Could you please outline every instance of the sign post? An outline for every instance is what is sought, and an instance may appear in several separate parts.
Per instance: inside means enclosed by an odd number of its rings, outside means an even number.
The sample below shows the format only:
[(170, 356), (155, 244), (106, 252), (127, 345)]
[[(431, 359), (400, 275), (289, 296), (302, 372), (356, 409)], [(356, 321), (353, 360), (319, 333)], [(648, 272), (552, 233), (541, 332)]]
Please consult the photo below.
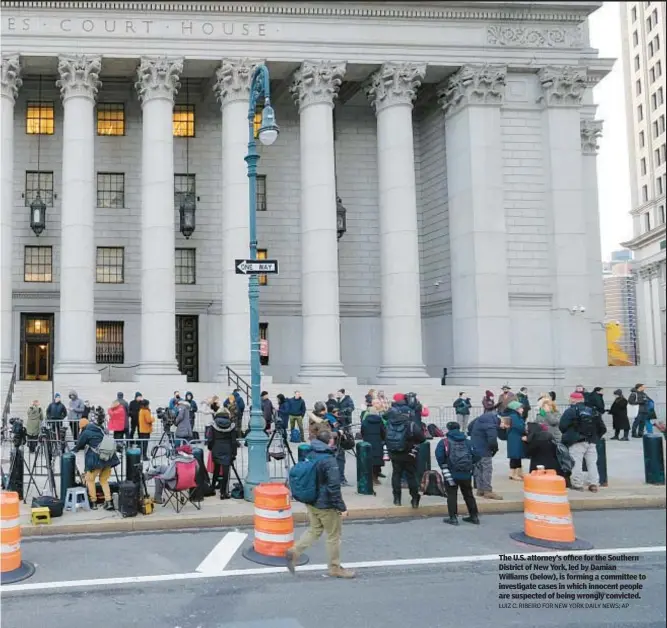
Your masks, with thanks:
[(235, 270), (236, 274), (249, 275), (278, 274), (278, 260), (261, 260), (239, 259), (235, 259)]

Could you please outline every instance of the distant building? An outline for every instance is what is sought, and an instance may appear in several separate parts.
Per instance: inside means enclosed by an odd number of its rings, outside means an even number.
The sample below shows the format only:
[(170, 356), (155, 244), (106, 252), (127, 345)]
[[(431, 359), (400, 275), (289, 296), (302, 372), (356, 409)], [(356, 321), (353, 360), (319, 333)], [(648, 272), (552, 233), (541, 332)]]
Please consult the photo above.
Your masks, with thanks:
[(632, 195), (633, 238), (622, 245), (634, 252), (635, 263), (632, 269), (638, 274), (637, 299), (640, 354), (643, 365), (664, 365), (667, 351), (665, 310), (666, 254), (666, 230), (667, 152), (666, 148), (667, 132), (664, 73), (667, 69), (664, 34), (667, 10), (664, 2), (625, 2), (620, 5), (625, 83), (625, 93)]
[(617, 342), (618, 347), (628, 356), (630, 364), (635, 365), (639, 363), (636, 292), (636, 279), (632, 271), (630, 262), (611, 262), (612, 266), (610, 272), (604, 272), (605, 323), (618, 322), (622, 335)]

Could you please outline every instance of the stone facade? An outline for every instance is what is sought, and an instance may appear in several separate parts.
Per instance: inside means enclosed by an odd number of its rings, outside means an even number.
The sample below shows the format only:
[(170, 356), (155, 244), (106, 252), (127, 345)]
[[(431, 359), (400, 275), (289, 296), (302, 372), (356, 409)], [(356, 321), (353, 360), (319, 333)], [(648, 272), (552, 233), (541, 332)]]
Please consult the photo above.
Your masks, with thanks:
[[(601, 3), (510, 3), (483, 10), (441, 2), (367, 9), (355, 3), (300, 3), (286, 12), (282, 4), (248, 2), (235, 8), (217, 3), (121, 2), (111, 11), (94, 2), (77, 2), (78, 18), (48, 2), (2, 2), (2, 278), (2, 362), (5, 373), (22, 360), (24, 314), (54, 313), (55, 374), (86, 377), (105, 364), (96, 364), (95, 321), (123, 321), (124, 357), (116, 379), (178, 378), (174, 343), (175, 316), (198, 316), (197, 364), (199, 381), (226, 379), (226, 366), (245, 374), (249, 364), (247, 279), (234, 273), (233, 260), (248, 256), (248, 187), (245, 169), (249, 78), (255, 64), (267, 63), (280, 135), (275, 145), (260, 148), (259, 174), (266, 176), (266, 209), (258, 212), (258, 246), (281, 267), (260, 289), (260, 320), (265, 324), (269, 356), (263, 372), (278, 381), (354, 378), (361, 382), (430, 381), (448, 368), (452, 382), (475, 385), (518, 379), (548, 384), (568, 370), (605, 366), (604, 334), (597, 333), (604, 306), (599, 279), (599, 228), (594, 160), (595, 128), (591, 87), (609, 71), (610, 63), (595, 58), (588, 47), (585, 19)], [(47, 227), (38, 239), (31, 230), (26, 202), (26, 171), (36, 170), (38, 143), (41, 171), (53, 172), (54, 205), (47, 207)], [(187, 241), (180, 232), (172, 179), (186, 172), (196, 176), (196, 230)], [(95, 247), (124, 247), (124, 283), (95, 283)], [(52, 282), (24, 282), (24, 247), (52, 246)], [(116, 209), (96, 207), (96, 173), (124, 173), (124, 204)], [(95, 135), (95, 107), (101, 103), (124, 104), (125, 135)], [(54, 134), (26, 134), (26, 106), (39, 100), (54, 103)], [(174, 248), (196, 248), (196, 284), (176, 284)], [(173, 104), (195, 105), (195, 135), (187, 140), (171, 133)], [(347, 208), (347, 232), (337, 238), (336, 196)], [(293, 43), (311, 41), (306, 53)]]

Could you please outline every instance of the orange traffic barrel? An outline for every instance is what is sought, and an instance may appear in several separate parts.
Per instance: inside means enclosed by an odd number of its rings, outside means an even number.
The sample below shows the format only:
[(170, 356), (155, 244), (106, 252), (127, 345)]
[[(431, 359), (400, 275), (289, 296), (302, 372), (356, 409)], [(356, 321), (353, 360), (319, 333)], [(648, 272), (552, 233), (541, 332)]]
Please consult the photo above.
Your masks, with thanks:
[[(244, 550), (243, 555), (248, 559), (259, 564), (274, 566), (286, 566), (287, 562), (286, 557), (287, 550), (294, 546), (294, 523), (291, 508), (290, 492), (283, 484), (265, 483), (257, 486), (254, 491), (254, 539), (253, 546)], [(302, 565), (308, 562), (308, 558), (303, 554), (296, 563)]]
[(33, 564), (22, 560), (20, 547), (21, 535), (19, 520), (19, 497), (17, 492), (0, 492), (0, 556), (1, 584), (9, 584), (21, 581), (28, 578), (34, 574), (35, 568)]
[(542, 466), (524, 477), (524, 531), (510, 534), (512, 539), (529, 544), (552, 549), (575, 550), (591, 549), (593, 545), (587, 541), (576, 538), (572, 515), (567, 494), (565, 479), (557, 474), (555, 470), (545, 470)]

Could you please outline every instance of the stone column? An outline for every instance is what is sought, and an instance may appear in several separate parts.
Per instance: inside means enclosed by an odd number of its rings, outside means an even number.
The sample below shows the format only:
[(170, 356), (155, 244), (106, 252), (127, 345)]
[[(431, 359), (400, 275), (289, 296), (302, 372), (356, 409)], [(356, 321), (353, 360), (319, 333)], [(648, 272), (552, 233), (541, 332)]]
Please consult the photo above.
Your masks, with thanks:
[(426, 64), (410, 63), (386, 63), (371, 77), (366, 91), (377, 118), (378, 192), (380, 245), (381, 253), (381, 301), (382, 359), (378, 379), (385, 380), (427, 377), (423, 361), (419, 259), (412, 110), (417, 90), (426, 71)]
[(665, 365), (665, 356), (663, 353), (663, 344), (662, 339), (663, 335), (662, 328), (662, 320), (660, 301), (661, 290), (660, 283), (659, 263), (654, 263), (651, 268), (650, 282), (653, 332), (655, 363), (657, 365)]
[(587, 227), (584, 206), (580, 111), (586, 86), (586, 70), (580, 67), (560, 67), (546, 67), (539, 71), (538, 78), (542, 91), (538, 101), (543, 107), (543, 136), (548, 179), (546, 196), (552, 222), (553, 278), (551, 287), (554, 293), (553, 306), (553, 342), (556, 366), (560, 368), (589, 367), (593, 365), (590, 319), (579, 313), (571, 314), (571, 306), (583, 306), (588, 310), (590, 306), (590, 292)]
[(1, 392), (3, 400), (7, 392), (4, 378), (13, 371), (13, 352), (12, 265), (12, 248), (13, 244), (12, 231), (14, 172), (14, 108), (16, 96), (21, 85), (19, 56), (15, 54), (3, 55), (0, 78), (1, 90), (1, 142), (0, 153), (1, 159), (0, 214), (0, 373), (3, 377)]
[(300, 115), (301, 214), (300, 218), (302, 262), (301, 266), (302, 320), (302, 364), (298, 379), (304, 381), (316, 377), (345, 377), (340, 356), (339, 279), (338, 270), (338, 246), (336, 212), (336, 191), (333, 130), (333, 107), (346, 67), (345, 63), (322, 61), (306, 61), (295, 74), (291, 90)]
[(438, 91), (446, 119), (446, 148), (451, 266), (453, 345), (454, 364), (450, 372), (451, 377), (459, 384), (481, 385), (490, 379), (507, 377), (507, 368), (512, 365), (510, 312), (508, 291), (506, 222), (503, 201), (501, 113), (505, 89), (506, 67), (501, 65), (465, 65)]
[(236, 274), (234, 260), (249, 257), (249, 187), (245, 159), (248, 142), (248, 115), (250, 82), (254, 68), (259, 62), (246, 59), (224, 59), (216, 74), (217, 79), (214, 88), (221, 104), (222, 122), (221, 222), (222, 278), (222, 309), (221, 362), (218, 380), (227, 382), (227, 366), (246, 378), (250, 373), (250, 315), (248, 293), (248, 276)]
[(637, 287), (638, 332), (640, 349), (639, 354), (641, 365), (654, 365), (656, 357), (655, 354), (655, 343), (653, 335), (654, 325), (653, 326), (652, 307), (651, 272), (647, 267), (639, 269), (639, 281)]
[(95, 125), (94, 115), (95, 99), (100, 84), (101, 56), (72, 55), (59, 57), (58, 70), (61, 78), (56, 82), (60, 89), (64, 107), (62, 174), (61, 225), (60, 316), (58, 322), (57, 360), (54, 369), (55, 375), (92, 376), (99, 381), (99, 374), (96, 364), (96, 327), (94, 301), (96, 257), (94, 223), (96, 200), (95, 166), (94, 157)]
[[(588, 278), (590, 289), (589, 304), (586, 315), (589, 320), (591, 338), (593, 366), (603, 367), (608, 365), (606, 331), (603, 325), (605, 318), (604, 283), (602, 269), (602, 258), (597, 180), (597, 164), (598, 140), (602, 133), (602, 120), (580, 120), (580, 129), (582, 160), (583, 165), (584, 209), (587, 237)], [(624, 334), (629, 334), (629, 330), (624, 329)]]
[(180, 86), (179, 77), (183, 69), (183, 59), (162, 57), (158, 58), (141, 57), (135, 86), (142, 106), (141, 241), (141, 279), (142, 299), (141, 340), (141, 363), (137, 372), (142, 379), (154, 376), (179, 376), (175, 354), (175, 266), (174, 262), (175, 242), (174, 206), (173, 109), (175, 96)]

